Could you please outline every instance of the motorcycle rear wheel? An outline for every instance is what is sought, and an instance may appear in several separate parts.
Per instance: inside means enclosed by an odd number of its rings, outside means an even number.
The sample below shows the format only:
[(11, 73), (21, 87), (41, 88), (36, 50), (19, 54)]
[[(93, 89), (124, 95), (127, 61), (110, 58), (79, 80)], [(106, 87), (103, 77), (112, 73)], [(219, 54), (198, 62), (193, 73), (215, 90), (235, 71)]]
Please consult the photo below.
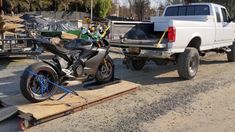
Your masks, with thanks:
[[(58, 84), (58, 75), (54, 69), (46, 63), (40, 62), (38, 63), (33, 64), (26, 68), (21, 78), (20, 83), (20, 88), (21, 92), (26, 99), (33, 103), (41, 102), (47, 99), (48, 99), (56, 92), (57, 88), (57, 87), (47, 81), (48, 80), (49, 80), (54, 83)], [(46, 88), (42, 89), (39, 79), (36, 77), (39, 77), (44, 81)], [(37, 74), (37, 76), (36, 76), (31, 73)]]
[[(100, 84), (106, 83), (112, 80), (114, 75), (113, 76), (114, 72), (114, 65), (112, 60), (109, 56), (107, 57), (106, 57), (105, 61), (102, 62), (99, 67), (96, 74), (95, 79), (96, 77), (96, 81), (99, 85)], [(106, 64), (105, 62), (106, 60)]]

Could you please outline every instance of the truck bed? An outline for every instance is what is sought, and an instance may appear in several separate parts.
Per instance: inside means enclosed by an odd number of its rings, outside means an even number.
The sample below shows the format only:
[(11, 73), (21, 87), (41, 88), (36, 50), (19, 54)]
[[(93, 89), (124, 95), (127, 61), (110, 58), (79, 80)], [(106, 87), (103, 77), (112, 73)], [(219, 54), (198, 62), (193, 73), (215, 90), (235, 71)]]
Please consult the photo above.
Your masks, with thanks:
[[(156, 44), (158, 43), (160, 39), (163, 34), (163, 32), (155, 32), (154, 29), (154, 23), (148, 22), (130, 22), (114, 21), (113, 23), (112, 21), (111, 32), (111, 38), (110, 40), (111, 46), (116, 47), (129, 47), (129, 46), (133, 47), (138, 46), (136, 47), (149, 48), (156, 48)], [(167, 41), (166, 39), (163, 39), (163, 43)]]

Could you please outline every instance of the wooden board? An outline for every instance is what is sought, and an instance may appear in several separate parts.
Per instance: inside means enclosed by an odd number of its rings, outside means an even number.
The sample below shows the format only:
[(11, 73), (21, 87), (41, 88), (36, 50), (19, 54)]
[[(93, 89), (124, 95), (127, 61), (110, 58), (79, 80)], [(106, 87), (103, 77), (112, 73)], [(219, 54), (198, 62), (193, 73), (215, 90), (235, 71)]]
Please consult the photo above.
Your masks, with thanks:
[[(66, 97), (61, 100), (57, 101), (58, 100), (49, 100), (42, 102), (38, 103), (34, 103), (34, 104), (29, 102), (21, 95), (19, 95), (3, 99), (0, 101), (4, 104), (2, 105), (12, 106), (16, 106), (18, 110), (22, 113), (28, 113), (32, 114), (34, 119), (39, 120), (45, 120), (54, 116), (63, 115), (67, 112), (73, 110), (73, 112), (76, 111), (81, 110), (88, 107), (93, 105), (110, 99), (132, 91), (137, 89), (137, 88), (141, 85), (126, 81), (120, 81), (119, 83), (115, 83), (110, 85), (106, 85), (103, 87), (99, 87), (99, 89), (95, 89), (93, 88), (90, 90), (84, 89), (80, 89), (80, 91), (76, 91), (80, 96), (71, 95), (67, 95)], [(56, 99), (62, 95), (60, 94), (52, 97)]]

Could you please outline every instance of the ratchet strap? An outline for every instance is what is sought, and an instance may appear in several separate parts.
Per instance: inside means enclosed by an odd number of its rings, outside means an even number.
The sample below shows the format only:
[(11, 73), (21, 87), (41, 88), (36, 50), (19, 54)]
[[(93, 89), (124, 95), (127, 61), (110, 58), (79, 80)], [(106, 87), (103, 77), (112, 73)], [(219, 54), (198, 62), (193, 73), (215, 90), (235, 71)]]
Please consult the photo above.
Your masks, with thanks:
[(160, 45), (165, 35), (168, 30), (165, 30), (163, 34), (160, 39), (156, 45), (156, 48), (160, 48)]
[(105, 30), (103, 34), (102, 33), (102, 38), (105, 37), (106, 33), (110, 28), (110, 26), (108, 26)]
[[(63, 89), (64, 94), (60, 97), (56, 100), (60, 100), (66, 96), (66, 95), (71, 94), (76, 95), (74, 96), (78, 96), (80, 95), (75, 92), (76, 91), (69, 90), (69, 89), (62, 86), (49, 80), (50, 79), (45, 79), (41, 76), (34, 72), (29, 70), (27, 70), (29, 73), (35, 77), (36, 77), (36, 78), (40, 85), (40, 92), (41, 90), (40, 94), (43, 95), (44, 93), (44, 92), (48, 91), (48, 86), (47, 84), (49, 83), (61, 89), (62, 91)], [(52, 94), (51, 96), (53, 96)]]

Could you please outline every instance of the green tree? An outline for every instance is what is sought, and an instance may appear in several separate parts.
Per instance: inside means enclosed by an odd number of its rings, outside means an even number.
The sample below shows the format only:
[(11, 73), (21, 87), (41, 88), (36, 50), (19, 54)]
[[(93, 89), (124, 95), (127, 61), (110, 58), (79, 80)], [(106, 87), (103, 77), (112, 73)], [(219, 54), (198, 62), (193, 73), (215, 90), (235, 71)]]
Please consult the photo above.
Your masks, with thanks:
[(6, 3), (7, 1), (7, 5), (9, 5), (11, 13), (11, 14), (15, 14), (13, 12), (17, 11), (16, 10), (16, 9), (20, 9), (22, 11), (32, 11), (43, 10), (49, 7), (52, 3), (52, 1), (50, 0), (7, 0)]
[(18, 6), (18, 2), (17, 1), (19, 0), (8, 0), (7, 3), (8, 5), (9, 3), (10, 7), (9, 9), (12, 15), (14, 14), (14, 9)]
[(111, 8), (108, 13), (110, 15), (115, 14), (117, 10), (117, 5), (114, 3), (112, 3)]
[(72, 2), (75, 0), (57, 0), (56, 2), (57, 6), (57, 10), (64, 11), (65, 11), (69, 10), (69, 6), (71, 3)]
[(144, 16), (147, 12), (147, 11), (150, 7), (150, 1), (148, 0), (133, 0), (133, 5), (135, 12), (135, 13), (137, 16), (138, 20), (142, 21), (143, 19), (144, 21)]
[[(81, 10), (85, 9), (86, 12), (90, 12), (91, 8), (91, 0), (75, 0), (71, 3), (74, 3), (70, 5), (74, 6), (76, 3), (76, 6), (82, 8), (80, 10)], [(92, 7), (94, 8), (97, 3), (97, 0), (93, 0), (93, 4)], [(79, 9), (76, 8), (76, 10), (79, 10)]]
[[(24, 0), (28, 3), (27, 10), (30, 11), (40, 11), (45, 9), (51, 6), (52, 2), (51, 0)], [(20, 3), (19, 3), (20, 5), (22, 4)]]
[(127, 18), (125, 17), (131, 18), (132, 16), (131, 12), (130, 11), (129, 7), (125, 6), (120, 6), (119, 9), (119, 16), (123, 18)]
[(8, 0), (6, 1), (9, 6), (9, 10), (13, 16), (16, 11), (17, 7), (20, 7), (22, 9), (27, 9), (28, 5), (28, 4), (27, 0)]
[(110, 10), (112, 6), (112, 0), (97, 0), (97, 2), (95, 6), (95, 10), (94, 10), (96, 15), (101, 18), (105, 18)]

